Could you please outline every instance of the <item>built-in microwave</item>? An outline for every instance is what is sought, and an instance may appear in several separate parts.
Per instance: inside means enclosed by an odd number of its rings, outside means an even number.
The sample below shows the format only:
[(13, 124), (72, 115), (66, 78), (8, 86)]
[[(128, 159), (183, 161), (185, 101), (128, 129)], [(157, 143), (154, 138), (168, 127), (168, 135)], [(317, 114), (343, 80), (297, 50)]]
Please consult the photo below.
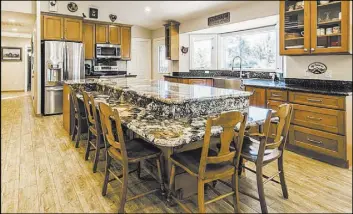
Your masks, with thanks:
[(121, 58), (121, 45), (109, 44), (96, 44), (96, 58), (113, 58), (117, 59)]

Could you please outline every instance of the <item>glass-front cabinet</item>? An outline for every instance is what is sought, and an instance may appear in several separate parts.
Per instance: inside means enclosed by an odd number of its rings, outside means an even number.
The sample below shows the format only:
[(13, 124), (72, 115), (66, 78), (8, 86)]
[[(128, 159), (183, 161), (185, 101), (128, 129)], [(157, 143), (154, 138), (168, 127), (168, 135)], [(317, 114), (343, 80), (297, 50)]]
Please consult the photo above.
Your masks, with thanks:
[(280, 1), (280, 55), (298, 55), (324, 53), (349, 53), (349, 39), (350, 13), (349, 9), (350, 5), (349, 1), (326, 0), (308, 1)]

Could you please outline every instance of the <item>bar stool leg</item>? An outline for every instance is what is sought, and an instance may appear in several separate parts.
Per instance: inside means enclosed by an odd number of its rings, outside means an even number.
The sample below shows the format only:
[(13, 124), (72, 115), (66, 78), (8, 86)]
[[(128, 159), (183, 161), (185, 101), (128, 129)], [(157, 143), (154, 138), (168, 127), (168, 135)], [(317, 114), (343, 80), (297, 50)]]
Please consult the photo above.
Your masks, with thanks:
[(265, 197), (264, 190), (264, 186), (262, 178), (263, 178), (262, 171), (262, 166), (258, 166), (257, 164), (256, 169), (256, 175), (257, 185), (259, 197), (260, 205), (261, 205), (261, 209), (262, 213), (268, 213)]
[(105, 196), (107, 192), (107, 187), (109, 180), (109, 176), (110, 172), (109, 170), (111, 163), (112, 159), (108, 153), (107, 151), (107, 159), (106, 163), (105, 176), (104, 182), (103, 184), (102, 195)]
[(101, 140), (101, 136), (96, 136), (96, 146), (95, 157), (93, 167), (93, 171), (94, 173), (97, 171), (98, 161), (99, 163), (100, 150)]
[(91, 133), (89, 128), (88, 130), (88, 137), (86, 149), (85, 156), (85, 160), (88, 160), (90, 150), (91, 144), (90, 143), (91, 137)]
[(171, 200), (172, 189), (174, 184), (175, 176), (175, 166), (172, 162), (170, 177), (169, 184), (169, 186), (167, 198), (167, 203), (170, 207), (172, 205)]
[(123, 175), (122, 180), (123, 178), (122, 187), (122, 188), (120, 204), (119, 208), (118, 213), (124, 213), (124, 209), (127, 197), (127, 193), (128, 179), (128, 168), (127, 170), (124, 166), (123, 169)]
[(205, 213), (205, 209), (204, 196), (205, 193), (204, 188), (205, 190), (204, 182), (200, 179), (198, 179), (198, 203), (199, 213)]
[(75, 147), (78, 148), (79, 146), (79, 144), (81, 136), (81, 130), (82, 128), (81, 123), (81, 119), (78, 119), (78, 124), (77, 131), (76, 142)]
[(283, 197), (286, 199), (288, 199), (288, 192), (285, 180), (283, 164), (283, 153), (282, 155), (278, 160), (278, 169), (280, 172), (279, 174), (281, 186), (283, 194)]
[(165, 195), (165, 190), (163, 178), (161, 168), (160, 159), (160, 155), (158, 158), (157, 156), (156, 162), (158, 173), (158, 177), (161, 191), (162, 196), (163, 195)]
[(240, 213), (239, 196), (239, 187), (238, 180), (239, 178), (238, 173), (239, 173), (237, 169), (235, 173), (232, 177), (233, 189), (234, 192), (233, 199), (234, 212), (235, 210), (236, 213)]

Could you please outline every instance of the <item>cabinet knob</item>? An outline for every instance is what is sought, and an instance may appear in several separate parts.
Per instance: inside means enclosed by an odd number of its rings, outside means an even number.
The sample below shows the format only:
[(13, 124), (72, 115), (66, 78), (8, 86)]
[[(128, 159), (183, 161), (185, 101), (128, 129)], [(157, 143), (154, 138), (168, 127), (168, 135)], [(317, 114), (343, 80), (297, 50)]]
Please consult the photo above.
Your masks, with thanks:
[(311, 51), (315, 51), (315, 49), (313, 48), (311, 48)]
[(307, 52), (308, 51), (307, 48), (304, 48), (304, 52)]

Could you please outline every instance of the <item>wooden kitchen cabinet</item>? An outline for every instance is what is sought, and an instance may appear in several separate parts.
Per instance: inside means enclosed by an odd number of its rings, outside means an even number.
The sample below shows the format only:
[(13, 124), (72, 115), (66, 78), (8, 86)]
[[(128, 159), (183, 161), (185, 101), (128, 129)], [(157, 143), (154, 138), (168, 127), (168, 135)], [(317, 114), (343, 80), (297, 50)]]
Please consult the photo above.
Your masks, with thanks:
[(123, 26), (122, 28), (121, 26), (121, 59), (126, 60), (130, 60), (131, 58), (131, 27), (127, 27)]
[(62, 17), (60, 16), (42, 15), (41, 22), (42, 20), (42, 39), (45, 40), (57, 40), (74, 41), (81, 42), (82, 40), (82, 20), (80, 19)]
[(69, 18), (64, 18), (64, 39), (67, 41), (73, 41), (82, 42), (82, 20)]
[(60, 40), (64, 39), (63, 31), (64, 25), (63, 21), (64, 21), (62, 17), (43, 15), (42, 16), (42, 39), (45, 40)]
[(109, 28), (109, 43), (112, 44), (121, 44), (121, 37), (120, 26), (114, 25), (110, 25)]
[(93, 23), (83, 23), (83, 41), (85, 52), (85, 59), (93, 59), (95, 56), (95, 24)]
[[(294, 55), (338, 53), (348, 53), (350, 48), (349, 39), (351, 35), (351, 30), (349, 30), (350, 14), (350, 1), (327, 1), (327, 3), (321, 3), (325, 1), (280, 1), (280, 55)], [(331, 29), (332, 32), (327, 33), (327, 29)], [(333, 32), (334, 27), (338, 32)]]
[(96, 37), (96, 43), (107, 43), (109, 42), (108, 37), (109, 25), (100, 24), (96, 24), (95, 29), (96, 27), (96, 33), (95, 31)]
[(246, 91), (253, 92), (253, 95), (250, 96), (249, 103), (250, 106), (253, 106), (265, 108), (266, 106), (266, 90), (265, 88), (261, 88), (246, 86)]
[(166, 54), (166, 58), (169, 60), (179, 60), (179, 27), (180, 23), (173, 21), (171, 21), (163, 26), (165, 26), (165, 38)]

